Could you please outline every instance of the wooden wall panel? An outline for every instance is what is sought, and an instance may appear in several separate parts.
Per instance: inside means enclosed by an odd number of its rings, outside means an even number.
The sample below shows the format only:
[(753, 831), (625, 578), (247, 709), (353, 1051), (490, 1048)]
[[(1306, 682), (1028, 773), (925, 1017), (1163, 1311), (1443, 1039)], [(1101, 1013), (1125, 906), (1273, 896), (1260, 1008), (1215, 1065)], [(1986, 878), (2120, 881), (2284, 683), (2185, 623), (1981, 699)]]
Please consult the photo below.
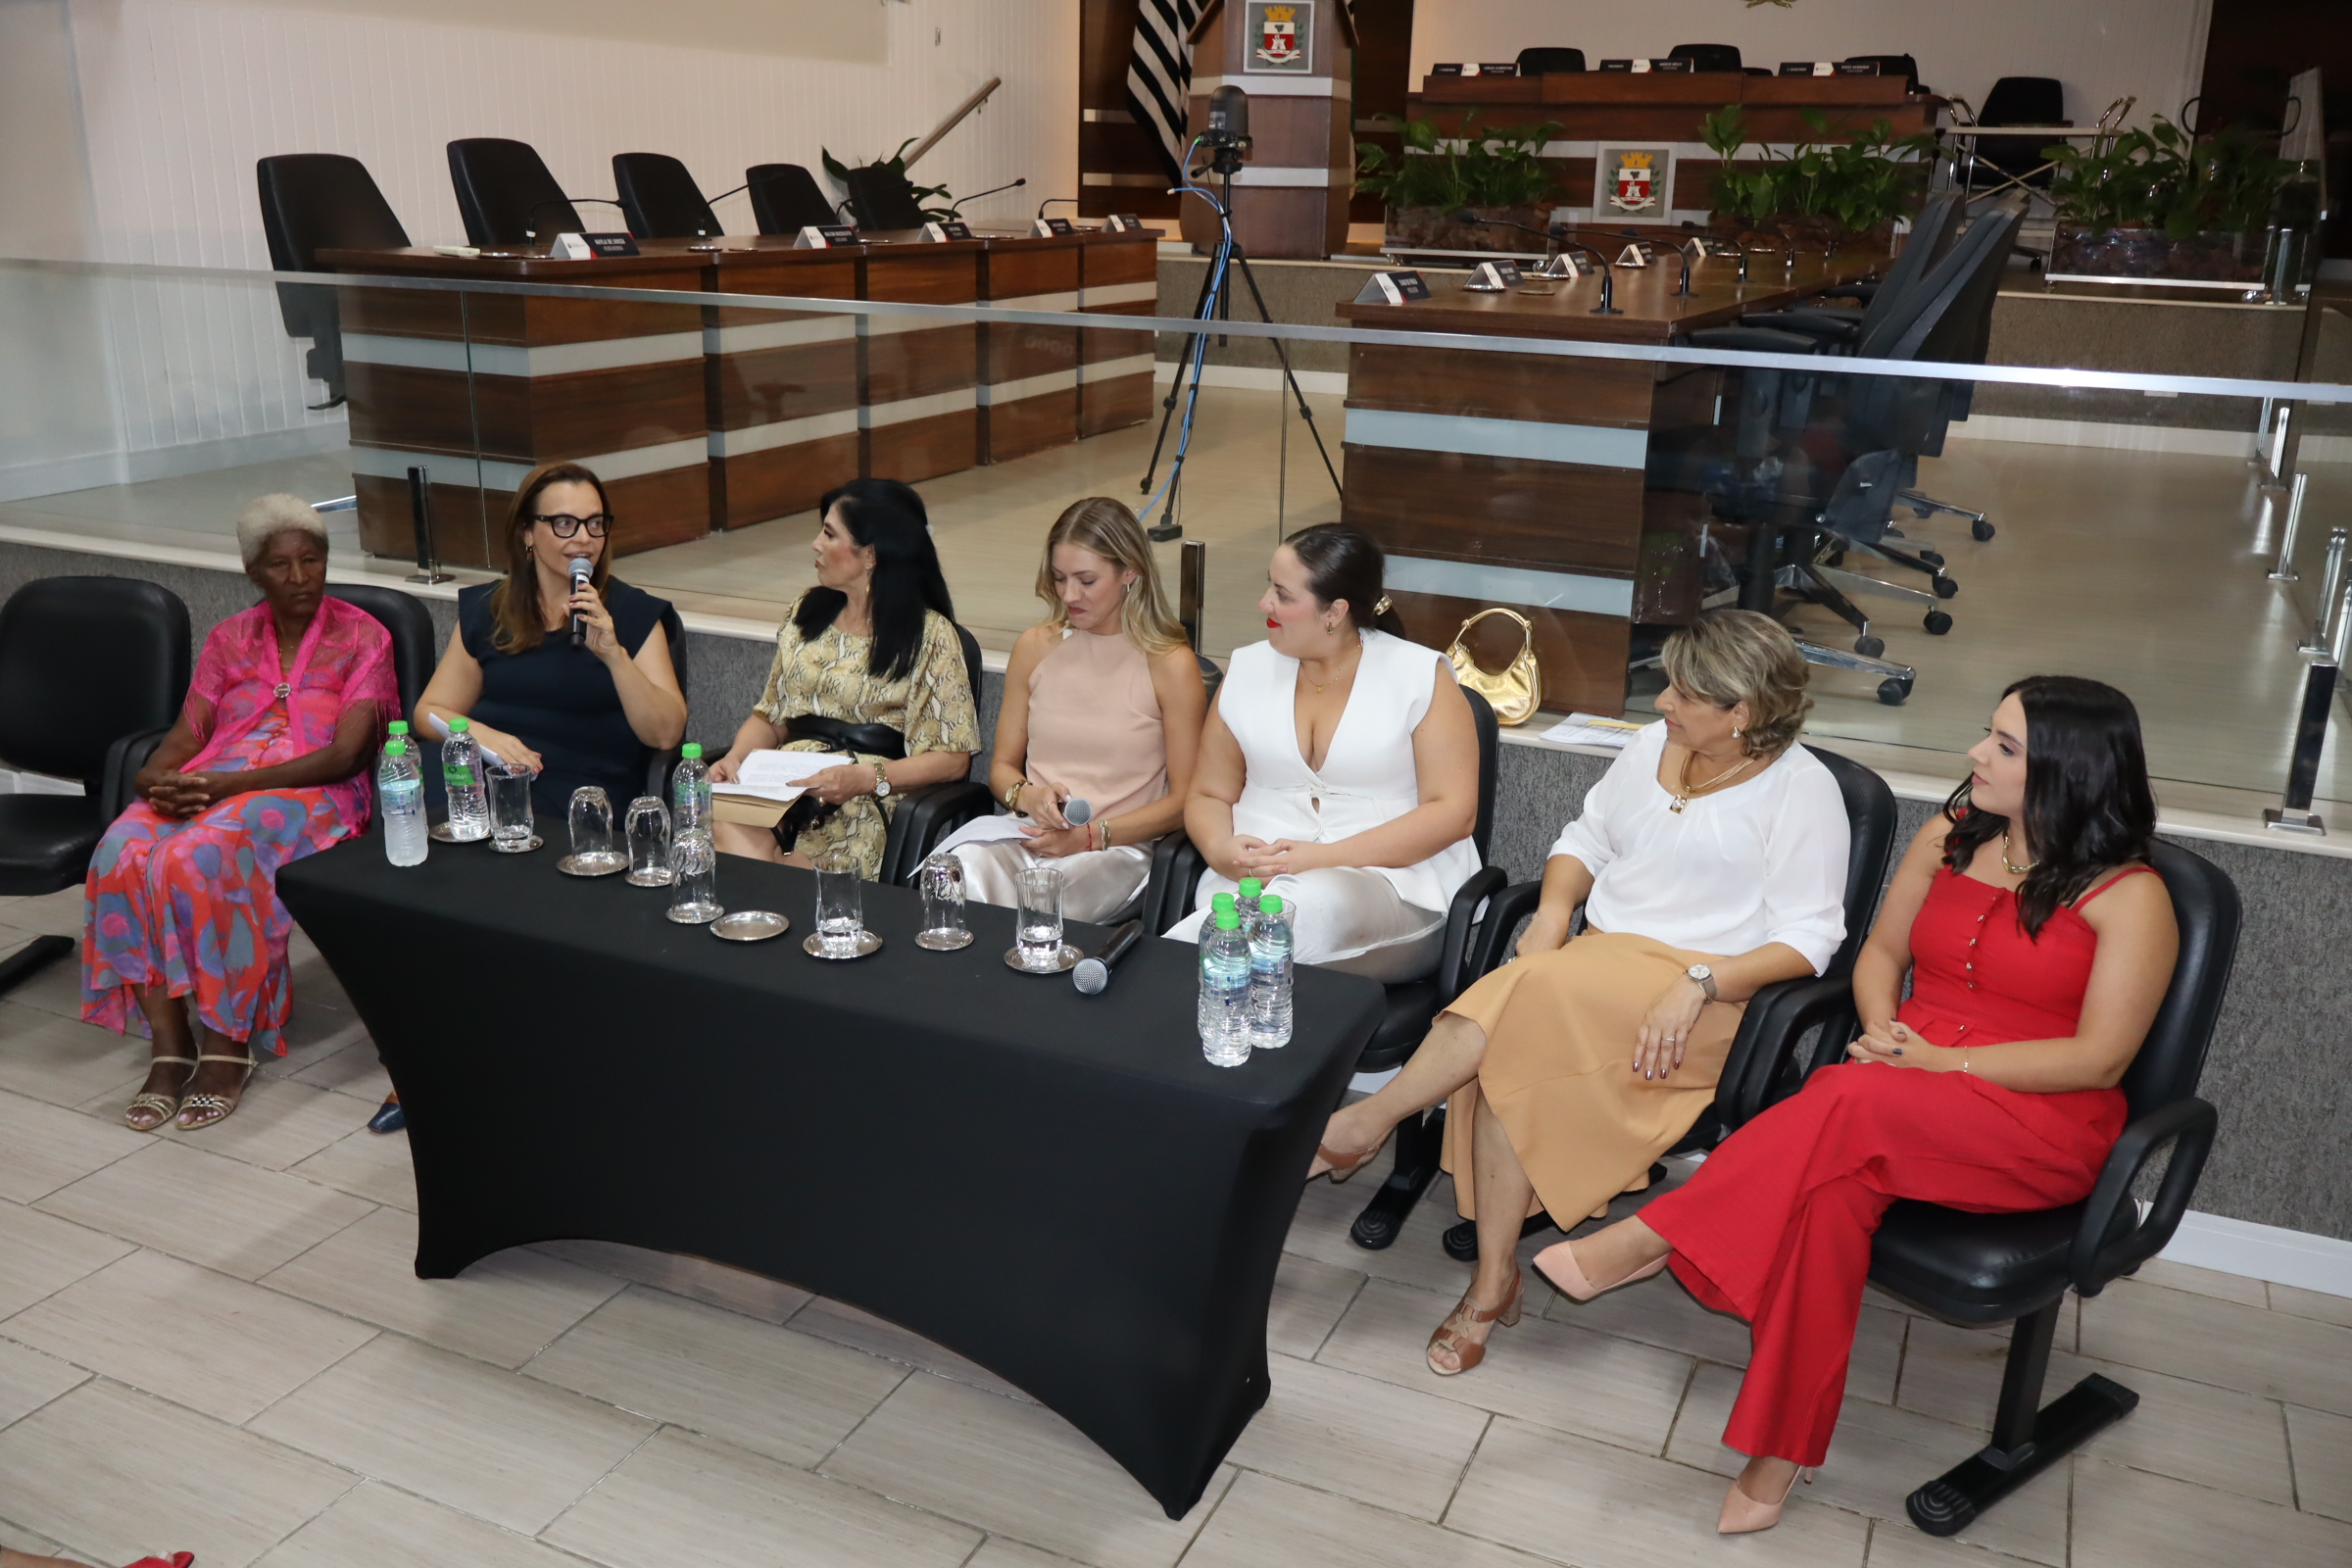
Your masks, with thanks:
[(857, 408), (858, 399), (858, 341), (847, 339), (709, 357), (706, 361), (711, 378), (713, 422), (717, 428), (730, 430)]
[(936, 304), (969, 304), (978, 298), (980, 250), (979, 244), (948, 244), (902, 248), (889, 252), (870, 254), (861, 265), (863, 297), (869, 300)]
[(1145, 422), (1154, 414), (1153, 382), (1149, 372), (1080, 384), (1080, 434), (1088, 437)]
[(1456, 349), (1350, 344), (1348, 407), (1636, 429), (1649, 427), (1654, 377), (1653, 367), (1641, 362), (1497, 353)]
[(910, 484), (976, 466), (980, 462), (979, 414), (976, 409), (870, 428), (864, 432), (864, 471), (868, 476), (898, 479)]
[[(428, 485), (436, 557), (442, 564), (504, 571), (507, 564), (503, 544), (497, 548), (495, 563), (486, 535), (483, 493), (470, 482), (475, 469), (469, 460), (462, 466), (467, 482), (462, 484), (433, 479)], [(356, 474), (353, 479), (361, 543), (365, 553), (414, 562), (416, 554), (413, 511), (407, 479)], [(495, 518), (503, 526), (509, 496), (502, 491)], [(453, 473), (460, 469), (426, 465), (431, 471)]]
[(1343, 519), (1363, 529), (1386, 549), (1413, 555), (1631, 578), (1638, 567), (1643, 493), (1641, 470), (1348, 444)]
[(983, 261), (981, 298), (991, 300), (1076, 290), (1080, 286), (1082, 246), (1074, 240), (1013, 242), (1010, 246), (992, 244)]
[(711, 460), (711, 514), (716, 526), (728, 530), (814, 509), (825, 492), (860, 474), (860, 436), (854, 432), (761, 452)]
[(982, 413), (987, 463), (1000, 463), (1076, 442), (1080, 436), (1078, 388), (989, 406)]
[(879, 334), (862, 340), (864, 402), (873, 406), (971, 387), (977, 380), (977, 323), (966, 322), (935, 329)]

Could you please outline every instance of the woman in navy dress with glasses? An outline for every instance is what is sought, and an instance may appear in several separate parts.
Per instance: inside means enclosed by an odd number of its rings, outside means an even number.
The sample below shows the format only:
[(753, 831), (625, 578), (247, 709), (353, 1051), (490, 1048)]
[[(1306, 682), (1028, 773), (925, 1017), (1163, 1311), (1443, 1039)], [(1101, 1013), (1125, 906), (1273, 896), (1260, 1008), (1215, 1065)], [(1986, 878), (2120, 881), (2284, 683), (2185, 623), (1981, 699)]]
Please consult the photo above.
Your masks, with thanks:
[[(544, 820), (564, 821), (573, 790), (588, 783), (603, 787), (617, 811), (643, 791), (650, 754), (676, 745), (684, 734), (686, 711), (662, 621), (670, 605), (609, 575), (610, 512), (601, 481), (583, 466), (558, 463), (535, 469), (516, 492), (508, 522), (510, 568), (506, 580), (466, 588), (459, 595), (459, 626), (418, 705), (419, 729), (439, 740), (453, 717), (466, 716), (477, 741), (492, 754), (531, 765), (534, 813)], [(568, 571), (575, 556), (592, 564), (590, 579), (575, 594)], [(584, 646), (574, 648), (567, 627), (575, 612), (587, 624)]]

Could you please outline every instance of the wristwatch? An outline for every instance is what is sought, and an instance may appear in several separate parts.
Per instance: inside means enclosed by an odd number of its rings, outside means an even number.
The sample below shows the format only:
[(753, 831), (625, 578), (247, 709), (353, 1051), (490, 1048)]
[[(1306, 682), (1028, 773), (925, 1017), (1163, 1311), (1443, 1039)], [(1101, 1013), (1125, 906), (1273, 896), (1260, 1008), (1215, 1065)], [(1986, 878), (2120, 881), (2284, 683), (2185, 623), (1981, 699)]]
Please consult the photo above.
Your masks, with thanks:
[(1718, 1000), (1717, 984), (1710, 967), (1703, 963), (1691, 964), (1685, 972), (1687, 976), (1700, 986), (1708, 1001), (1712, 1002)]
[(877, 800), (887, 799), (891, 793), (892, 787), (883, 765), (879, 763), (867, 764), (873, 767), (876, 777), (876, 782), (872, 793)]

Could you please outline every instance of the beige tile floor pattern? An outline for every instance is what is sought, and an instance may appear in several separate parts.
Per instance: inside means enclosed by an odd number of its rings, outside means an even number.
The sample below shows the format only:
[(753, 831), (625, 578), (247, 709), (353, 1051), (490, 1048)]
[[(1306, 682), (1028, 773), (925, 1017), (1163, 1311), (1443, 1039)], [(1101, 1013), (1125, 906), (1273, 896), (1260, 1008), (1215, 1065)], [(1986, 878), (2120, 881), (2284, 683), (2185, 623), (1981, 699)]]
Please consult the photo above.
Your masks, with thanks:
[[(1196, 1508), (1176, 1522), (1064, 1422), (963, 1358), (848, 1305), (715, 1264), (589, 1242), (510, 1250), (446, 1283), (414, 1278), (415, 1201), (403, 1142), (361, 1127), (385, 1085), (368, 1041), (315, 951), (297, 937), (293, 1049), (264, 1070), (235, 1119), (198, 1136), (131, 1134), (117, 1121), (145, 1051), (76, 1020), (73, 969), (58, 966), (0, 1003), (0, 1544), (109, 1564), (164, 1548), (195, 1549), (203, 1568), (726, 1568), (756, 1565), (1184, 1568), (1647, 1568), (1776, 1563), (1882, 1568), (2143, 1568), (2227, 1561), (2279, 1568), (2352, 1563), (2352, 1300), (2158, 1263), (2067, 1314), (2050, 1375), (2053, 1390), (2096, 1369), (2139, 1391), (2140, 1410), (1950, 1543), (1923, 1538), (1902, 1519), (1902, 1494), (1982, 1443), (1999, 1380), (2003, 1339), (1910, 1315), (1883, 1298), (1865, 1306), (1844, 1414), (1828, 1466), (1771, 1534), (1724, 1542), (1710, 1528), (1736, 1455), (1719, 1443), (1747, 1336), (1662, 1278), (1581, 1306), (1550, 1296), (1468, 1376), (1429, 1374), (1421, 1348), (1465, 1282), (1436, 1245), (1451, 1206), (1442, 1185), (1388, 1252), (1355, 1250), (1345, 1230), (1369, 1182), (1307, 1188), (1282, 1262), (1269, 1326), (1274, 1391)], [(78, 931), (78, 893), (0, 901), (0, 954), (35, 933)]]

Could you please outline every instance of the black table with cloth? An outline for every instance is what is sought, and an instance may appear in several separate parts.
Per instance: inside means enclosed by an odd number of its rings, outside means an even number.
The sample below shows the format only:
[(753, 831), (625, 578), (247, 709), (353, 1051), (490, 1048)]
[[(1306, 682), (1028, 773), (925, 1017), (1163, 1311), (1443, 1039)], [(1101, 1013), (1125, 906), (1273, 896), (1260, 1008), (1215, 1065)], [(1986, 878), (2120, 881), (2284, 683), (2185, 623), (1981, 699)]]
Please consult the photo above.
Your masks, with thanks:
[[(801, 950), (813, 913), (812, 873), (720, 856), (718, 901), (790, 916), (784, 938), (742, 945), (665, 919), (668, 891), (558, 873), (559, 823), (546, 850), (520, 857), (436, 843), (423, 866), (394, 869), (373, 832), (286, 866), (277, 889), (367, 1022), (406, 1107), (419, 1204), (418, 1276), (447, 1278), (501, 1248), (580, 1237), (693, 1254), (781, 1279), (891, 1319), (986, 1366), (1069, 1420), (1131, 1472), (1173, 1518), (1188, 1510), (1269, 1390), (1264, 1332), (1277, 1262), (1318, 1137), (1383, 1006), (1378, 984), (1303, 966), (1297, 979), (1295, 1041), (1227, 1070), (1204, 1061), (1195, 1027), (1197, 949), (1147, 939), (1100, 998), (1006, 967), (1013, 911), (971, 904), (972, 945), (945, 955), (916, 947), (920, 900), (908, 889), (866, 885), (864, 920), (886, 945), (866, 959), (829, 963)], [(1082, 948), (1102, 933), (1072, 924)]]

